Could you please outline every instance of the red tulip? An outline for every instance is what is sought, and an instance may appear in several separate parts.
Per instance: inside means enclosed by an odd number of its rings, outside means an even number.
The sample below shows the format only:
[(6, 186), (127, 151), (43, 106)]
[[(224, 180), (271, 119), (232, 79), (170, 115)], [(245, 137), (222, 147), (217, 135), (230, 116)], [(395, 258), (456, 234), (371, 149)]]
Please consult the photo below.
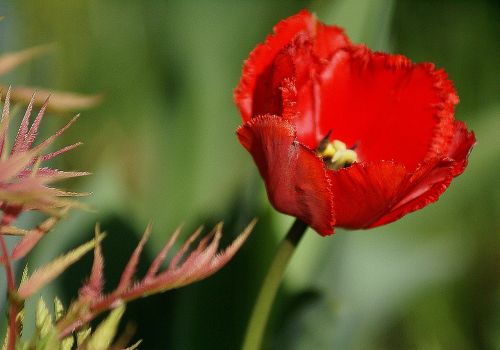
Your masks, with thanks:
[(240, 142), (251, 153), (265, 183), (269, 199), (278, 211), (297, 217), (323, 235), (333, 234), (335, 226), (351, 229), (370, 228), (389, 223), (438, 199), (454, 177), (460, 175), (466, 167), (468, 155), (476, 140), (463, 122), (454, 120), (454, 108), (459, 100), (452, 83), (442, 69), (436, 69), (432, 63), (413, 64), (407, 57), (371, 51), (363, 45), (353, 45), (339, 27), (323, 25), (308, 11), (301, 12), (279, 23), (270, 36), (253, 50), (244, 66), (241, 80), (235, 91), (235, 98), (244, 122), (237, 132)]

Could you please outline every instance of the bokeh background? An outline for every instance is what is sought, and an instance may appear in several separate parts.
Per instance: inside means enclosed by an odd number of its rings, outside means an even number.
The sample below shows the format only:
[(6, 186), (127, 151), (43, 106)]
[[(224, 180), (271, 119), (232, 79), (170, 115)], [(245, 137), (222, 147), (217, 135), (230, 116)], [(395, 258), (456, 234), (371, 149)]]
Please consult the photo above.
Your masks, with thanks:
[[(293, 219), (272, 211), (252, 159), (237, 142), (234, 131), (241, 121), (232, 101), (232, 91), (239, 79), (242, 63), (252, 48), (268, 34), (275, 23), (304, 7), (313, 10), (323, 22), (342, 25), (354, 43), (363, 42), (373, 49), (404, 54), (415, 61), (431, 61), (447, 70), (462, 98), (455, 115), (475, 131), (478, 141), (465, 174), (455, 180), (438, 202), (393, 224), (368, 231), (341, 231), (325, 239), (309, 230), (289, 269), (271, 323), (266, 341), (268, 349), (500, 349), (500, 144), (499, 3), (495, 1), (397, 1), (383, 0), (291, 1), (156, 0), (0, 1), (0, 52), (13, 51), (39, 44), (56, 43), (56, 49), (2, 78), (1, 84), (42, 86), (53, 89), (104, 95), (103, 103), (82, 113), (80, 121), (60, 140), (60, 145), (80, 140), (86, 144), (56, 163), (60, 168), (90, 170), (94, 175), (66, 184), (67, 188), (94, 193), (85, 200), (95, 211), (72, 213), (33, 253), (28, 262), (33, 267), (92, 237), (97, 220), (109, 234), (104, 243), (108, 285), (111, 289), (144, 227), (152, 220), (155, 229), (144, 260), (143, 268), (175, 228), (182, 223), (186, 234), (203, 224), (208, 228), (223, 219), (226, 243), (236, 236), (254, 216), (260, 221), (246, 245), (226, 268), (209, 279), (187, 287), (130, 303), (124, 321), (136, 324), (136, 339), (144, 339), (142, 349), (238, 349), (262, 276), (276, 246)], [(90, 270), (91, 256), (68, 270), (58, 282), (42, 292), (48, 300), (55, 292), (68, 303)], [(44, 123), (47, 134), (65, 122), (68, 115), (53, 114)]]

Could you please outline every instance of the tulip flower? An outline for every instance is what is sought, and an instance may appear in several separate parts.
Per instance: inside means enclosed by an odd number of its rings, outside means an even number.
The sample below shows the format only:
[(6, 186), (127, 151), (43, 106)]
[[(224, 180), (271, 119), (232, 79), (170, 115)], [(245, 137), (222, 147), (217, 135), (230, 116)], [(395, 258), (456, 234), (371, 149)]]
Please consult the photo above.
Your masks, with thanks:
[(452, 83), (442, 69), (436, 69), (432, 63), (414, 64), (405, 56), (373, 52), (364, 46), (351, 44), (341, 28), (322, 24), (309, 12), (303, 11), (277, 24), (273, 35), (253, 50), (245, 64), (240, 82), (235, 91), (235, 98), (244, 123), (237, 131), (240, 142), (251, 154), (265, 183), (269, 199), (278, 211), (297, 217), (323, 235), (334, 234), (334, 227), (360, 229), (376, 227), (396, 220), (437, 200), (450, 184), (453, 178), (461, 174), (467, 165), (467, 157), (475, 141), (474, 134), (468, 130), (464, 123), (454, 119), (454, 108), (459, 100)]
[(233, 95), (244, 122), (237, 130), (239, 141), (251, 154), (264, 181), (269, 199), (274, 208), (297, 219), (280, 245), (266, 276), (251, 317), (243, 345), (244, 350), (259, 349), (266, 323), (282, 277), (288, 262), (308, 226), (324, 236), (333, 234), (335, 227), (351, 229), (367, 229), (390, 223), (437, 200), (454, 178), (465, 170), (468, 156), (475, 142), (474, 135), (463, 122), (454, 119), (454, 108), (460, 99), (443, 69), (436, 69), (433, 63), (414, 63), (404, 56), (371, 51), (364, 45), (352, 44), (341, 28), (322, 24), (310, 12), (302, 11), (277, 24), (272, 35), (252, 51), (244, 65), (242, 77)]

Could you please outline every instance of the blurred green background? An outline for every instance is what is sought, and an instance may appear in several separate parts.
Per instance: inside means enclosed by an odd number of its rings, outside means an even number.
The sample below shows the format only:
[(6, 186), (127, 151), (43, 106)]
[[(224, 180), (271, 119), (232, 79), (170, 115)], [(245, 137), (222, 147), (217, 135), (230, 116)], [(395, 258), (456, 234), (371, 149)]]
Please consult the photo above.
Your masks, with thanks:
[[(163, 0), (1, 1), (0, 53), (45, 43), (57, 43), (57, 49), (1, 79), (4, 84), (41, 86), (59, 90), (105, 94), (101, 105), (83, 112), (80, 120), (60, 141), (60, 145), (82, 140), (86, 145), (59, 160), (58, 167), (92, 171), (92, 176), (65, 184), (69, 189), (94, 192), (86, 201), (96, 212), (72, 213), (37, 249), (28, 261), (33, 267), (90, 238), (96, 220), (110, 233), (104, 244), (108, 288), (112, 288), (140, 234), (151, 219), (155, 227), (143, 268), (175, 228), (183, 222), (186, 235), (203, 223), (208, 228), (221, 219), (225, 221), (225, 241), (230, 242), (255, 215), (260, 221), (248, 242), (228, 266), (211, 278), (188, 287), (130, 303), (124, 321), (136, 324), (136, 338), (144, 339), (142, 349), (236, 349), (240, 345), (245, 325), (266, 267), (277, 244), (292, 221), (269, 207), (262, 182), (251, 158), (238, 143), (234, 131), (241, 121), (232, 101), (232, 90), (238, 82), (243, 61), (279, 20), (307, 7), (315, 12), (323, 22), (342, 25), (354, 43), (364, 42), (373, 49), (404, 54), (415, 61), (431, 61), (447, 70), (462, 98), (455, 115), (476, 132), (478, 143), (471, 156), (468, 169), (436, 203), (391, 225), (368, 231), (349, 232), (340, 230), (334, 237), (322, 238), (310, 230), (291, 264), (265, 341), (269, 349), (500, 349), (500, 131), (499, 70), (500, 6), (498, 1), (396, 1), (385, 0), (333, 1), (167, 1)], [(56, 293), (68, 303), (91, 268), (90, 256), (65, 273), (57, 284), (43, 290), (47, 298)], [(44, 130), (51, 132), (68, 118), (55, 114), (46, 120)]]

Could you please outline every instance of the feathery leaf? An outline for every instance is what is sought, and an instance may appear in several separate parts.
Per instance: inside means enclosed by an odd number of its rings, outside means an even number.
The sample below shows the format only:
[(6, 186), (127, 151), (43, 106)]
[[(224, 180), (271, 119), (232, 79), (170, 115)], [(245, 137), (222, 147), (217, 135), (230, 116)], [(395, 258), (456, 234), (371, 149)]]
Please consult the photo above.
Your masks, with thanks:
[(116, 293), (120, 293), (125, 290), (131, 285), (133, 276), (134, 276), (138, 262), (144, 246), (148, 239), (151, 233), (152, 228), (150, 223), (146, 229), (140, 241), (129, 260), (123, 272), (118, 285), (116, 289)]
[(179, 235), (182, 229), (178, 228), (177, 228), (175, 232), (171, 235), (171, 237), (159, 253), (151, 265), (146, 274), (144, 279), (147, 280), (153, 277), (158, 271), (162, 264), (166, 258), (168, 253), (174, 244)]
[(25, 299), (36, 292), (42, 287), (55, 278), (71, 265), (80, 259), (85, 254), (92, 249), (97, 242), (103, 239), (103, 234), (94, 239), (57, 258), (40, 268), (31, 275), (26, 282), (22, 283), (19, 288), (17, 294), (21, 299)]
[(169, 265), (162, 271), (161, 266), (179, 234), (180, 230), (176, 230), (154, 260), (146, 274), (142, 279), (134, 282), (133, 278), (140, 254), (150, 234), (151, 226), (149, 225), (125, 268), (117, 288), (108, 294), (102, 294), (102, 267), (104, 263), (100, 246), (96, 244), (94, 251), (95, 256), (91, 275), (89, 279), (80, 290), (79, 298), (70, 305), (68, 313), (56, 324), (60, 337), (65, 337), (103, 312), (123, 303), (137, 298), (179, 287), (198, 281), (211, 275), (223, 267), (234, 255), (244, 242), (252, 230), (256, 222), (254, 219), (233, 242), (233, 243), (222, 252), (218, 252), (220, 240), (222, 235), (222, 225), (218, 224), (209, 235), (200, 240), (196, 248), (188, 254), (190, 245), (194, 242), (201, 232), (201, 229), (196, 230), (185, 242), (172, 259)]
[(22, 240), (17, 243), (12, 252), (12, 258), (16, 260), (22, 258), (28, 254), (44, 235), (48, 233), (64, 215), (68, 212), (69, 208), (68, 207), (63, 209), (59, 215), (50, 217), (44, 221), (35, 228), (31, 230), (27, 231)]
[[(45, 153), (46, 149), (69, 127), (75, 122), (78, 116), (72, 119), (54, 134), (33, 147), (34, 142), (37, 136), (39, 127), (48, 104), (46, 99), (30, 127), (30, 120), (36, 96), (32, 95), (28, 106), (20, 124), (12, 149), (9, 152), (8, 132), (10, 121), (10, 102), (12, 90), (10, 87), (5, 97), (0, 124), (0, 206), (5, 214), (11, 208), (22, 208), (22, 210), (39, 210), (51, 216), (59, 208), (66, 206), (76, 206), (76, 202), (62, 197), (66, 197), (80, 195), (50, 187), (49, 184), (66, 178), (87, 175), (85, 172), (66, 172), (41, 166), (44, 162), (77, 147), (81, 143), (75, 143), (52, 152)], [(39, 232), (30, 237), (30, 241), (36, 243), (33, 237), (40, 236)]]
[[(103, 271), (104, 267), (104, 257), (103, 259), (101, 244), (99, 240), (97, 240), (94, 249), (94, 258), (92, 267), (91, 274), (88, 280), (81, 288), (79, 292), (80, 296), (87, 298), (91, 300), (97, 298), (101, 295), (104, 283)], [(95, 237), (102, 235), (99, 224), (96, 224), (95, 231)]]
[(41, 296), (36, 306), (35, 323), (38, 335), (42, 337), (48, 334), (52, 328), (53, 321), (50, 313), (43, 299)]
[(111, 344), (116, 334), (119, 323), (123, 314), (125, 310), (125, 306), (126, 305), (122, 304), (112, 311), (105, 320), (101, 322), (95, 331), (90, 337), (87, 342), (82, 345), (82, 350), (107, 350)]

